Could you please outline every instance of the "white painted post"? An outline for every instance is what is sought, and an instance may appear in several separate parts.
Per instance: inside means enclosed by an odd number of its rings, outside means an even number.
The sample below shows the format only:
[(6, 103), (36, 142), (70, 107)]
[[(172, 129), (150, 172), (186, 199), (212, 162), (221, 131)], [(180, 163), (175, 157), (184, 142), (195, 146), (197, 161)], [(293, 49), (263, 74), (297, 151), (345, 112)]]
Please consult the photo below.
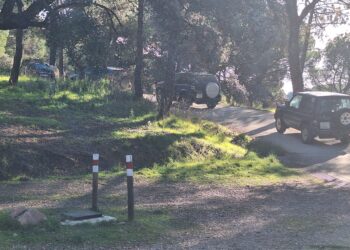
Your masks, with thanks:
[(92, 169), (93, 174), (92, 187), (92, 210), (94, 211), (98, 211), (97, 200), (98, 202), (98, 183), (99, 165), (99, 154), (93, 154)]
[(127, 155), (126, 158), (126, 165), (127, 181), (128, 199), (128, 220), (131, 221), (134, 219), (134, 199), (133, 180), (133, 159), (132, 155)]

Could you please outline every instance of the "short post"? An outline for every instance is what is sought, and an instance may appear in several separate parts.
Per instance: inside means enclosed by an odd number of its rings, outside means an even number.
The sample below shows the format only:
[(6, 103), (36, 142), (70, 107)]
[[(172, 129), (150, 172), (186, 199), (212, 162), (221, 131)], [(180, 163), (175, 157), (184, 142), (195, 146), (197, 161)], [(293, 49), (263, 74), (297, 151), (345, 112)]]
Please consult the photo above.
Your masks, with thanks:
[(133, 162), (132, 155), (127, 155), (126, 158), (127, 177), (127, 182), (128, 200), (128, 220), (131, 221), (134, 219), (134, 199), (133, 180)]
[(92, 210), (94, 211), (98, 211), (97, 200), (98, 202), (98, 183), (99, 165), (99, 154), (93, 154), (92, 170), (93, 174), (92, 187)]

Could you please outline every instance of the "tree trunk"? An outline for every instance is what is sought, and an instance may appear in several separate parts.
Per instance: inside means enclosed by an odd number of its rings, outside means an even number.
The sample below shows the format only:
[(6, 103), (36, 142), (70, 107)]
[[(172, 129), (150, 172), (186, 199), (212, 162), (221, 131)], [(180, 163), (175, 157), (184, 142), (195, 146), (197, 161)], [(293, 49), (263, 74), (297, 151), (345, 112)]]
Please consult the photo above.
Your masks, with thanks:
[(309, 48), (309, 44), (311, 33), (311, 27), (314, 17), (314, 11), (315, 11), (314, 9), (310, 12), (308, 22), (307, 24), (306, 29), (304, 36), (304, 41), (303, 48), (301, 56), (301, 69), (302, 73), (304, 72), (306, 60), (308, 48)]
[(138, 3), (138, 21), (137, 42), (136, 62), (136, 66), (134, 76), (134, 82), (135, 98), (138, 99), (142, 99), (143, 95), (142, 82), (143, 60), (143, 52), (144, 38), (143, 34), (144, 26), (143, 28), (144, 22), (144, 0), (139, 0)]
[(176, 71), (176, 60), (178, 41), (179, 35), (183, 29), (182, 26), (181, 12), (182, 6), (179, 1), (150, 1), (153, 7), (160, 18), (161, 24), (162, 33), (163, 40), (166, 47), (167, 55), (166, 59), (165, 72), (165, 80), (161, 95), (158, 113), (158, 119), (162, 119), (169, 114), (170, 109), (174, 98), (175, 89)]
[(11, 71), (9, 82), (11, 85), (16, 85), (18, 82), (19, 75), (20, 73), (20, 69), (23, 53), (23, 39), (24, 33), (22, 29), (18, 29), (17, 31), (16, 29), (16, 48), (14, 57), (13, 64)]
[(57, 48), (58, 47), (54, 44), (51, 44), (50, 48), (49, 59), (49, 64), (53, 66), (57, 65), (56, 64)]
[(64, 53), (63, 48), (59, 48), (59, 53), (58, 51), (59, 56), (58, 67), (59, 72), (59, 76), (60, 78), (64, 78)]
[(294, 93), (298, 92), (303, 91), (304, 87), (303, 78), (301, 69), (300, 54), (300, 46), (299, 42), (300, 36), (300, 26), (298, 13), (297, 2), (296, 0), (286, 0), (286, 8), (289, 24), (289, 30), (288, 53), (288, 59), (290, 70), (291, 79), (293, 87), (293, 91)]
[(158, 119), (162, 119), (168, 115), (174, 98), (176, 74), (176, 34), (172, 34), (169, 38), (168, 49), (168, 53), (167, 60), (165, 81), (161, 96), (161, 102), (159, 105)]

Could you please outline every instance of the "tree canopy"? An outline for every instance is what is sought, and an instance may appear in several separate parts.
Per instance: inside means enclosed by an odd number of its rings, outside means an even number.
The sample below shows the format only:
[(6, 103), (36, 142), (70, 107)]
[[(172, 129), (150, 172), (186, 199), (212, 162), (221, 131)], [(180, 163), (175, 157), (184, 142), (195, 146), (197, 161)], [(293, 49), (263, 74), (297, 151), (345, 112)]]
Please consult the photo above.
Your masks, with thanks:
[[(348, 0), (287, 0), (252, 1), (236, 0), (118, 0), (114, 1), (100, 0), (15, 0), (1, 0), (0, 30), (18, 30), (0, 33), (0, 41), (3, 45), (0, 55), (4, 58), (16, 56), (14, 52), (24, 51), (23, 59), (39, 59), (58, 66), (63, 77), (65, 71), (73, 71), (83, 76), (87, 69), (112, 67), (123, 69), (134, 85), (135, 97), (142, 98), (143, 89), (151, 82), (165, 80), (169, 83), (167, 102), (171, 101), (175, 73), (188, 71), (199, 72), (204, 71), (217, 75), (226, 90), (228, 97), (235, 93), (239, 93), (239, 99), (251, 105), (256, 103), (266, 105), (280, 96), (284, 78), (290, 77), (294, 92), (304, 90), (304, 78), (316, 80), (315, 73), (315, 63), (324, 57), (328, 64), (328, 72), (337, 62), (331, 60), (337, 50), (333, 49), (329, 45), (323, 54), (312, 50), (316, 37), (320, 35), (327, 25), (347, 22), (346, 12), (349, 5)], [(23, 49), (20, 47), (20, 30), (26, 30), (23, 34)], [(342, 82), (346, 81), (343, 75), (339, 76)], [(331, 43), (338, 48), (339, 44)]]

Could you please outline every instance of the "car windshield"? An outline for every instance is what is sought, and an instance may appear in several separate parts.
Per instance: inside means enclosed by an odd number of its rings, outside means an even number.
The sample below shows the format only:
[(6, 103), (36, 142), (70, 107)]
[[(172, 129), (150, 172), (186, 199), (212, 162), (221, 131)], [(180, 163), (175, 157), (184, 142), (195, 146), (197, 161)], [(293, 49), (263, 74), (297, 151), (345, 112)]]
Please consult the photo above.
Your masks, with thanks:
[(342, 109), (348, 108), (349, 110), (350, 108), (350, 98), (342, 98), (336, 97), (338, 98), (325, 98), (320, 100), (319, 103), (319, 113), (325, 113), (336, 112)]

